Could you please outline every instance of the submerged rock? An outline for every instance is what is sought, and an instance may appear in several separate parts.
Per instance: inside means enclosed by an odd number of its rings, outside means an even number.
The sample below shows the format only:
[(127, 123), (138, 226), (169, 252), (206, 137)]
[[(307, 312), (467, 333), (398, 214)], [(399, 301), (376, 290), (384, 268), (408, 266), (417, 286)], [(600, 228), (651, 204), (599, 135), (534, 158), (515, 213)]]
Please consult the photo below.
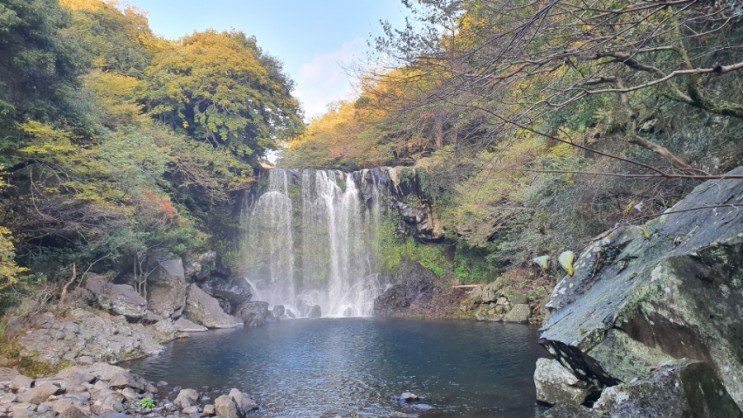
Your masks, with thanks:
[[(556, 286), (547, 305), (553, 313), (541, 331), (540, 342), (578, 378), (606, 392), (604, 405), (610, 405), (610, 399), (641, 396), (635, 390), (626, 390), (618, 395), (624, 386), (609, 390), (605, 388), (628, 384), (636, 379), (653, 381), (664, 365), (675, 364), (684, 358), (708, 363), (724, 385), (727, 394), (708, 394), (723, 404), (728, 392), (739, 406), (743, 406), (743, 355), (741, 315), (743, 311), (743, 212), (738, 208), (724, 205), (743, 203), (743, 182), (739, 180), (716, 180), (703, 183), (661, 217), (641, 226), (621, 226), (599, 237), (584, 250), (574, 265), (574, 277), (566, 276)], [(657, 386), (656, 397), (666, 394), (693, 400), (689, 392), (676, 396)], [(690, 373), (700, 366), (685, 367), (680, 373)], [(642, 411), (644, 403), (637, 401), (635, 411)], [(680, 385), (686, 384), (682, 375), (678, 381)], [(743, 175), (743, 167), (733, 172)]]
[(184, 314), (188, 319), (205, 326), (209, 328), (233, 328), (241, 325), (239, 321), (222, 310), (217, 300), (206, 293), (195, 284), (191, 284), (188, 288), (187, 295), (186, 308)]
[(416, 402), (420, 400), (419, 396), (411, 392), (403, 392), (400, 396), (400, 400), (410, 403), (411, 402)]

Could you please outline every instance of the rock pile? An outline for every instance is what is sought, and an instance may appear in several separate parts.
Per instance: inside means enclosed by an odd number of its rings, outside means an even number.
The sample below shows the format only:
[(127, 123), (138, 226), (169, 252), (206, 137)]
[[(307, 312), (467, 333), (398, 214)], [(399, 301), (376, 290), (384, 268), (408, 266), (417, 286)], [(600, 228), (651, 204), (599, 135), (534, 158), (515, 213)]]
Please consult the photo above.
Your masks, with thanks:
[(91, 417), (114, 417), (137, 416), (153, 418), (187, 416), (216, 416), (220, 418), (241, 418), (258, 409), (257, 403), (237, 389), (232, 389), (229, 394), (217, 397), (214, 401), (192, 389), (181, 389), (173, 401), (158, 395), (157, 388), (149, 382), (125, 369), (105, 363), (95, 363), (90, 365), (70, 367), (50, 377), (33, 379), (7, 370), (3, 373), (5, 380), (0, 380), (0, 416), (25, 417), (61, 417), (66, 418)]

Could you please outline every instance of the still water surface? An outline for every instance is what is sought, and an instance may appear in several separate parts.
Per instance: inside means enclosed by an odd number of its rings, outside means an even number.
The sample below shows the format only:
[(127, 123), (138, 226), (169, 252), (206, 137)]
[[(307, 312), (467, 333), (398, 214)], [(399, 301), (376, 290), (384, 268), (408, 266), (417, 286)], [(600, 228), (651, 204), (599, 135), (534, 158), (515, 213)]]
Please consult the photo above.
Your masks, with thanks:
[[(172, 342), (162, 354), (125, 365), (154, 381), (166, 380), (170, 385), (197, 388), (208, 386), (223, 394), (234, 386), (248, 393), (262, 405), (260, 416), (314, 417), (332, 411), (355, 412), (363, 416), (388, 416), (393, 411), (401, 411), (425, 417), (533, 417), (538, 413), (532, 378), (536, 360), (543, 352), (537, 344), (537, 329), (528, 325), (477, 322), (381, 319), (352, 319), (289, 320), (273, 323), (257, 329), (242, 329), (196, 333), (191, 338)], [(396, 399), (403, 391), (412, 391), (423, 398), (420, 405), (400, 405)]]

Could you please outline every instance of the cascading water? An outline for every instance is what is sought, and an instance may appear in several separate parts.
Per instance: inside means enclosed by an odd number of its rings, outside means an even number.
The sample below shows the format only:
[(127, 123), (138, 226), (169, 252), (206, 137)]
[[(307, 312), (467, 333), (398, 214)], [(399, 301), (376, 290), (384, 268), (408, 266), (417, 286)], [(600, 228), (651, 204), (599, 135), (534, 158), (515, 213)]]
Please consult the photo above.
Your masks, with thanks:
[(272, 305), (283, 305), (296, 316), (307, 316), (314, 306), (319, 306), (323, 316), (371, 316), (374, 300), (383, 289), (378, 269), (377, 246), (381, 199), (380, 178), (388, 175), (380, 170), (349, 173), (327, 170), (305, 170), (300, 172), (291, 170), (273, 169), (269, 173), (268, 188), (253, 205), (244, 209), (247, 232), (245, 240), (245, 260), (247, 278), (256, 291), (255, 299), (265, 300)]

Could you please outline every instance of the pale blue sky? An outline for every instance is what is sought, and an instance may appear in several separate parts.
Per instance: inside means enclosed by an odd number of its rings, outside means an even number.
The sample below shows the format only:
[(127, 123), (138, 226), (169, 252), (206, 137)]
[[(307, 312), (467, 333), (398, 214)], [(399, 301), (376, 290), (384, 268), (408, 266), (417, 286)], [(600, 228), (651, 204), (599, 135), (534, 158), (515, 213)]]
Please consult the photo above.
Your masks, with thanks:
[(404, 25), (405, 7), (397, 0), (129, 0), (125, 2), (131, 4), (146, 12), (154, 32), (167, 38), (175, 39), (195, 31), (211, 28), (218, 30), (236, 29), (256, 37), (260, 47), (284, 63), (285, 72), (296, 82), (295, 94), (301, 101), (307, 117), (316, 116), (324, 112), (328, 103), (353, 97), (354, 91), (345, 69), (353, 66), (364, 59), (370, 37), (381, 33), (380, 19), (388, 20), (399, 28)]

